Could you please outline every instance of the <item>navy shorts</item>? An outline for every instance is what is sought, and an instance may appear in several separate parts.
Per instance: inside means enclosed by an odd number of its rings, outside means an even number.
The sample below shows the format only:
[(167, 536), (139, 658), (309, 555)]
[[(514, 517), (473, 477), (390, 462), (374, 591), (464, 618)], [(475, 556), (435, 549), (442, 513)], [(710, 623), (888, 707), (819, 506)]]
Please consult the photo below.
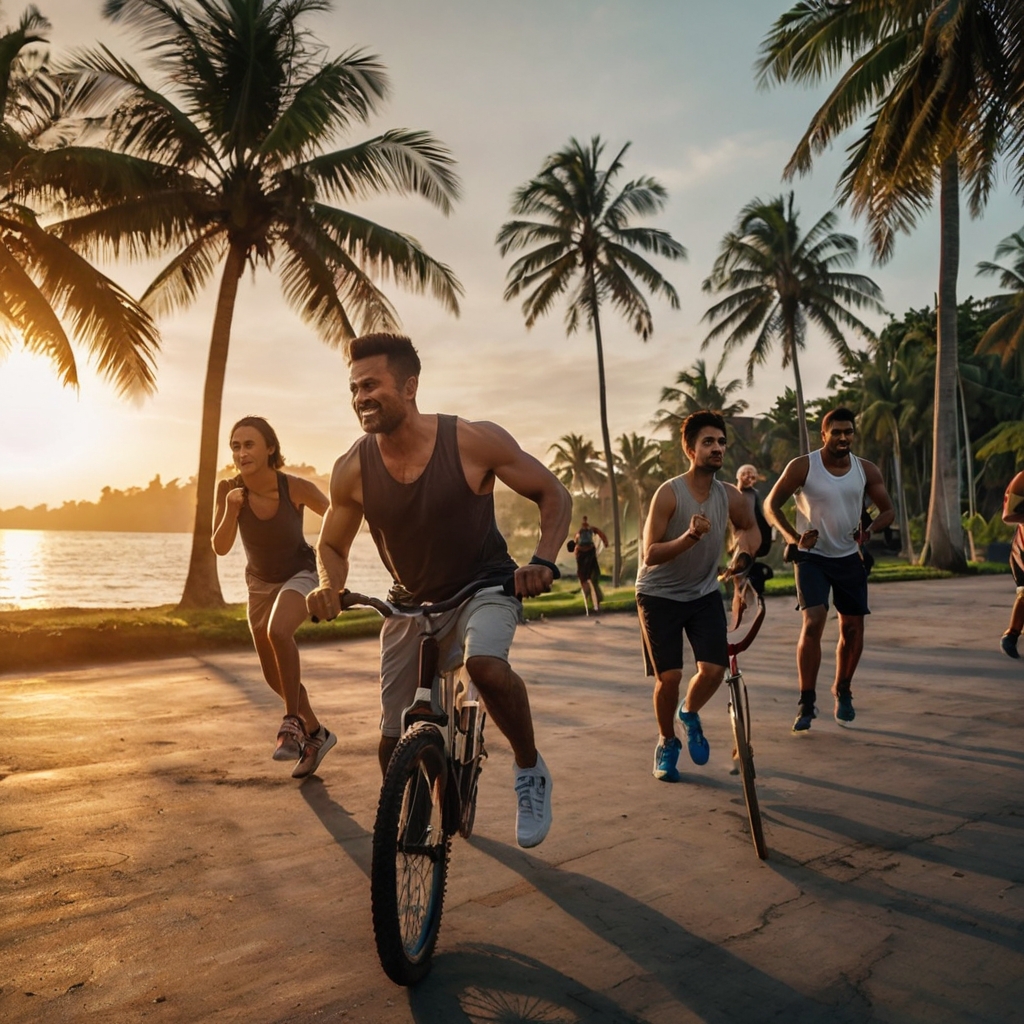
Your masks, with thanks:
[(867, 595), (867, 573), (860, 555), (856, 553), (838, 558), (827, 557), (808, 552), (793, 566), (800, 610), (820, 606), (828, 607), (830, 590), (836, 610), (842, 615), (861, 616), (869, 614)]
[(720, 592), (716, 591), (692, 601), (678, 601), (657, 596), (637, 594), (637, 606), (643, 642), (646, 673), (650, 677), (662, 672), (683, 669), (683, 631), (693, 649), (695, 660), (721, 666), (728, 666), (728, 647), (726, 614)]

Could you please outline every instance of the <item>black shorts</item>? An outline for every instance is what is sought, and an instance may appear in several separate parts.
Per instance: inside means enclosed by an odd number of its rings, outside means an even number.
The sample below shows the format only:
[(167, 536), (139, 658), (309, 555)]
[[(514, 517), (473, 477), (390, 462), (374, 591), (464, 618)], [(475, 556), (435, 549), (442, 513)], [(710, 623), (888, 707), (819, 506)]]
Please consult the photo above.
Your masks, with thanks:
[(869, 614), (867, 595), (867, 573), (860, 555), (856, 553), (838, 558), (826, 557), (809, 552), (793, 566), (800, 610), (820, 606), (828, 607), (830, 590), (837, 612), (843, 615), (860, 616)]
[(726, 614), (720, 592), (716, 591), (692, 601), (678, 601), (657, 596), (637, 594), (637, 602), (647, 676), (653, 676), (662, 672), (683, 669), (683, 636), (684, 630), (693, 650), (695, 660), (721, 666), (728, 666), (728, 647)]
[(1021, 564), (1021, 555), (1016, 548), (1012, 548), (1009, 563), (1016, 588), (1024, 587), (1024, 565)]

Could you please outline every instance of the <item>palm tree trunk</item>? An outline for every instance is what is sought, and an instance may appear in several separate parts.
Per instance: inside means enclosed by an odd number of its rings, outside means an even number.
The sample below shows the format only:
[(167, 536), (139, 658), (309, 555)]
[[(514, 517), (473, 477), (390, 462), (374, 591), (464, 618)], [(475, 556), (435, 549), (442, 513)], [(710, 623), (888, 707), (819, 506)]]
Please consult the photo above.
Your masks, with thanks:
[[(968, 517), (972, 524), (976, 513), (975, 483), (973, 457), (968, 415), (962, 377), (958, 367), (957, 380), (959, 401), (963, 430), (966, 480), (968, 504)], [(967, 533), (969, 552), (971, 561), (978, 561), (977, 552), (972, 528)]]
[(606, 383), (603, 353), (603, 346), (599, 318), (599, 309), (596, 299), (596, 283), (591, 272), (591, 292), (594, 297), (593, 306), (593, 320), (597, 355), (600, 411), (600, 418), (607, 476), (610, 488), (613, 520), (613, 541), (614, 549), (612, 583), (613, 587), (620, 587), (621, 569), (621, 552), (620, 515), (612, 449), (607, 414)]
[(899, 521), (902, 546), (900, 554), (913, 564), (915, 557), (912, 539), (910, 535), (909, 516), (907, 506), (906, 494), (903, 480), (902, 449), (898, 426), (894, 418), (891, 425), (893, 443), (894, 471), (896, 483), (897, 499), (899, 506)]
[(212, 521), (217, 470), (222, 399), (232, 320), (239, 282), (245, 266), (245, 251), (239, 246), (233, 245), (229, 248), (218, 295), (209, 353), (204, 393), (193, 539), (188, 574), (178, 609), (220, 607), (225, 604), (219, 583), (216, 556), (212, 548)]
[(798, 433), (800, 446), (800, 455), (806, 455), (810, 452), (809, 436), (801, 375), (798, 362), (796, 332), (794, 326), (788, 325), (787, 330), (789, 347), (794, 376)]
[(957, 321), (956, 291), (960, 246), (958, 157), (955, 153), (945, 159), (941, 167), (940, 192), (940, 260), (938, 302), (938, 330), (933, 429), (932, 472), (924, 559), (929, 565), (956, 572), (966, 572), (967, 566), (963, 545), (959, 490), (957, 485), (959, 464), (956, 386), (958, 375)]

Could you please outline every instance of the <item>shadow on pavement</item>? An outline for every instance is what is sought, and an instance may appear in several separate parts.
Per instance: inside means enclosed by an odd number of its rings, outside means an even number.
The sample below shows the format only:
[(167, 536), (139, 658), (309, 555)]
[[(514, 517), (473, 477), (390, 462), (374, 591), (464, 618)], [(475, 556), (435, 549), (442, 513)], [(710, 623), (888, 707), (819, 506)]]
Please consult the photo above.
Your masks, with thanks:
[(576, 1024), (639, 1024), (638, 1019), (626, 1013), (607, 997), (591, 991), (577, 981), (530, 957), (493, 945), (472, 945), (436, 955), (431, 975), (408, 993), (413, 1019), (419, 1024), (528, 1024), (532, 1022)]
[(372, 834), (357, 823), (350, 812), (332, 798), (326, 785), (320, 777), (312, 774), (299, 785), (299, 792), (337, 844), (345, 851), (360, 870), (369, 878), (371, 869), (372, 849)]
[(833, 1024), (863, 1021), (870, 1008), (856, 996), (841, 1003), (828, 1005), (811, 999), (781, 981), (764, 973), (723, 948), (685, 930), (677, 922), (624, 893), (592, 878), (551, 866), (519, 850), (484, 837), (475, 837), (470, 844), (519, 874), (555, 904), (604, 941), (613, 945), (638, 966), (638, 981), (647, 975), (707, 1024), (718, 1024), (777, 1019), (792, 1024)]

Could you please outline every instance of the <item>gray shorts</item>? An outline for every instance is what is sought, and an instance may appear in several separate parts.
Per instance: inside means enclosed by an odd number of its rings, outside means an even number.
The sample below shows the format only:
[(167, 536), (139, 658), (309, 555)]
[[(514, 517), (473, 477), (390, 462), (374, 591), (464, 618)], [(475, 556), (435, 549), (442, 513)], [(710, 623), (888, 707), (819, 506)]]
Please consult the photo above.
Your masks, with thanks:
[(272, 611), (279, 594), (286, 590), (294, 590), (304, 597), (319, 586), (318, 574), (310, 570), (302, 570), (284, 582), (276, 583), (267, 582), (247, 573), (246, 580), (248, 591), (247, 618), (252, 632), (266, 632)]
[[(435, 626), (440, 622), (436, 635), (440, 650), (439, 666), (442, 671), (452, 670), (475, 656), (490, 656), (507, 662), (517, 625), (522, 621), (522, 608), (519, 601), (506, 595), (497, 587), (480, 591), (458, 608), (430, 619)], [(418, 616), (414, 618), (394, 617), (385, 620), (381, 634), (381, 734), (389, 737), (400, 738), (402, 714), (413, 701), (418, 681), (419, 652), (424, 620)]]

